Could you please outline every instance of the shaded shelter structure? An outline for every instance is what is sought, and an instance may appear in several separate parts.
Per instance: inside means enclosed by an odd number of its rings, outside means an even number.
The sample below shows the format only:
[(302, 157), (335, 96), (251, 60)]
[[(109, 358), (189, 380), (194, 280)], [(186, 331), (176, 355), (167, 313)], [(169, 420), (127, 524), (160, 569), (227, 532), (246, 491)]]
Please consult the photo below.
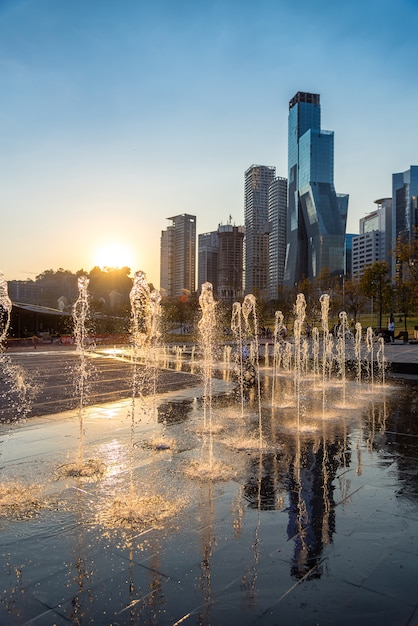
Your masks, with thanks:
[(65, 334), (71, 332), (72, 324), (72, 316), (71, 312), (64, 311), (34, 304), (12, 303), (11, 319), (9, 333), (11, 337), (25, 337), (40, 333), (61, 334)]

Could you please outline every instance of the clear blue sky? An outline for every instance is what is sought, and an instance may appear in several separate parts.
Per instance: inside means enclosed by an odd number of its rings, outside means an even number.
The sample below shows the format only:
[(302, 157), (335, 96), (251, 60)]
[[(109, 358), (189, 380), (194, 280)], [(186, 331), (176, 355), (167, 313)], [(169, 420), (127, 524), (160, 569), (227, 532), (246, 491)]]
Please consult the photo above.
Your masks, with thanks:
[(244, 222), (244, 171), (253, 163), (275, 166), (278, 175), (287, 177), (287, 120), (289, 99), (299, 90), (321, 94), (322, 128), (335, 132), (335, 191), (350, 194), (348, 232), (358, 232), (358, 219), (375, 208), (375, 199), (391, 195), (392, 174), (418, 163), (418, 0), (353, 0), (349, 2), (300, 0), (204, 0), (0, 0), (0, 195), (1, 229), (0, 268), (8, 280), (32, 278), (46, 269), (90, 270), (94, 265), (106, 263), (97, 250), (107, 243), (120, 244), (133, 271), (141, 269), (158, 288), (160, 232), (169, 225), (168, 217), (187, 212), (197, 216), (198, 233), (214, 230), (230, 216), (237, 225)]

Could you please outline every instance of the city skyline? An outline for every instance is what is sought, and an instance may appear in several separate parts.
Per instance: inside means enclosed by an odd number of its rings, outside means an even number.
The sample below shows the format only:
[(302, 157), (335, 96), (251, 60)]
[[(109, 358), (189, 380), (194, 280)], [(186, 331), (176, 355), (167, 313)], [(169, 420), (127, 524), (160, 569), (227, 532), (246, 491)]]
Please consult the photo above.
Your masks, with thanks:
[(320, 93), (324, 104), (321, 127), (335, 133), (335, 188), (350, 195), (347, 232), (358, 232), (359, 219), (373, 210), (375, 200), (392, 194), (392, 173), (405, 171), (417, 162), (418, 128), (414, 125), (418, 87), (413, 80), (418, 43), (404, 30), (407, 21), (411, 34), (418, 21), (418, 8), (412, 0), (354, 2), (341, 6), (326, 0), (317, 5), (307, 2), (261, 0), (257, 6), (245, 1), (210, 1), (202, 5), (186, 1), (118, 4), (108, 1), (56, 3), (51, 0), (5, 0), (0, 5), (0, 75), (4, 95), (1, 109), (0, 194), (3, 239), (0, 269), (8, 280), (25, 280), (47, 269), (89, 270), (96, 264), (107, 264), (103, 246), (112, 244), (115, 257), (124, 255), (133, 272), (142, 269), (150, 282), (159, 285), (159, 240), (170, 215), (189, 213), (197, 216), (197, 233), (210, 232), (231, 216), (237, 226), (244, 223), (244, 172), (253, 163), (275, 167), (277, 176), (287, 177), (287, 120), (289, 99), (298, 91)]

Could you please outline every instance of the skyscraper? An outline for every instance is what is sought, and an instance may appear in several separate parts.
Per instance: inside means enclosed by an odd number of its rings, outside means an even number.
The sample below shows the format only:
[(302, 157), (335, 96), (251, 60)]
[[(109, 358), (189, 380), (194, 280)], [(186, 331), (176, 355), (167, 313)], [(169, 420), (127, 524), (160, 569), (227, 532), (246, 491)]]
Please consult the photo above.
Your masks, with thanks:
[[(418, 226), (418, 166), (410, 166), (410, 170), (400, 173), (396, 173), (392, 175), (392, 250), (395, 250), (398, 238), (405, 243), (409, 242), (418, 235), (415, 230)], [(397, 264), (393, 262), (392, 267), (392, 279), (396, 280)]]
[(271, 300), (277, 299), (279, 286), (283, 285), (286, 247), (287, 194), (287, 179), (279, 177), (274, 178), (269, 187), (268, 207), (269, 227), (269, 253), (268, 288), (268, 298)]
[(328, 269), (331, 274), (339, 274), (344, 272), (344, 254), (345, 232), (348, 203), (348, 195), (337, 195), (334, 188), (334, 135), (332, 131), (321, 130), (320, 105), (320, 94), (299, 92), (289, 101), (288, 136), (288, 192), (287, 243), (285, 269), (285, 283), (292, 286), (304, 278), (313, 279), (319, 275), (323, 269)]
[(275, 176), (275, 168), (270, 166), (253, 165), (245, 171), (245, 293), (251, 293), (260, 299), (266, 299), (268, 284), (268, 246), (269, 232), (268, 209), (269, 186)]
[(218, 283), (218, 262), (219, 244), (217, 231), (210, 231), (212, 232), (203, 233), (198, 235), (198, 290), (201, 291), (202, 285), (206, 282), (211, 282), (213, 289), (213, 293), (217, 295)]
[(202, 234), (198, 235), (198, 289), (201, 290), (202, 284), (207, 281), (212, 283), (214, 293), (219, 299), (233, 302), (243, 297), (243, 255), (244, 227), (229, 224), (224, 225), (220, 224), (217, 231)]
[(181, 296), (186, 291), (191, 293), (195, 291), (196, 273), (196, 217), (188, 214), (184, 214), (168, 218), (173, 223), (166, 230), (161, 232), (160, 265), (160, 287), (166, 296)]
[(218, 280), (217, 293), (219, 298), (232, 303), (243, 298), (243, 256), (244, 234), (245, 230), (243, 226), (237, 226), (230, 224), (218, 226), (219, 253), (218, 260)]

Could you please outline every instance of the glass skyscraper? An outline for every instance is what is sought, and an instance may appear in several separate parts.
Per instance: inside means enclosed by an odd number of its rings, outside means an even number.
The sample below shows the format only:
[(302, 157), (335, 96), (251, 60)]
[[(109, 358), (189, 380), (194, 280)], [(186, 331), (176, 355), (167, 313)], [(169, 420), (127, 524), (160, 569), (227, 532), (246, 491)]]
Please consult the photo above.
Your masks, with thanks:
[[(418, 166), (411, 165), (408, 171), (400, 173), (396, 173), (392, 175), (392, 249), (395, 250), (397, 241), (399, 240), (405, 243), (411, 241), (417, 236), (415, 230), (418, 226)], [(397, 263), (392, 263), (392, 279), (395, 280), (397, 276)]]
[(333, 275), (344, 273), (344, 252), (346, 221), (348, 205), (348, 195), (336, 194), (334, 187), (334, 132), (321, 130), (320, 107), (320, 94), (298, 92), (289, 103), (288, 134), (288, 200), (286, 257), (284, 282), (288, 285), (294, 285), (305, 278), (314, 279), (326, 268)]

